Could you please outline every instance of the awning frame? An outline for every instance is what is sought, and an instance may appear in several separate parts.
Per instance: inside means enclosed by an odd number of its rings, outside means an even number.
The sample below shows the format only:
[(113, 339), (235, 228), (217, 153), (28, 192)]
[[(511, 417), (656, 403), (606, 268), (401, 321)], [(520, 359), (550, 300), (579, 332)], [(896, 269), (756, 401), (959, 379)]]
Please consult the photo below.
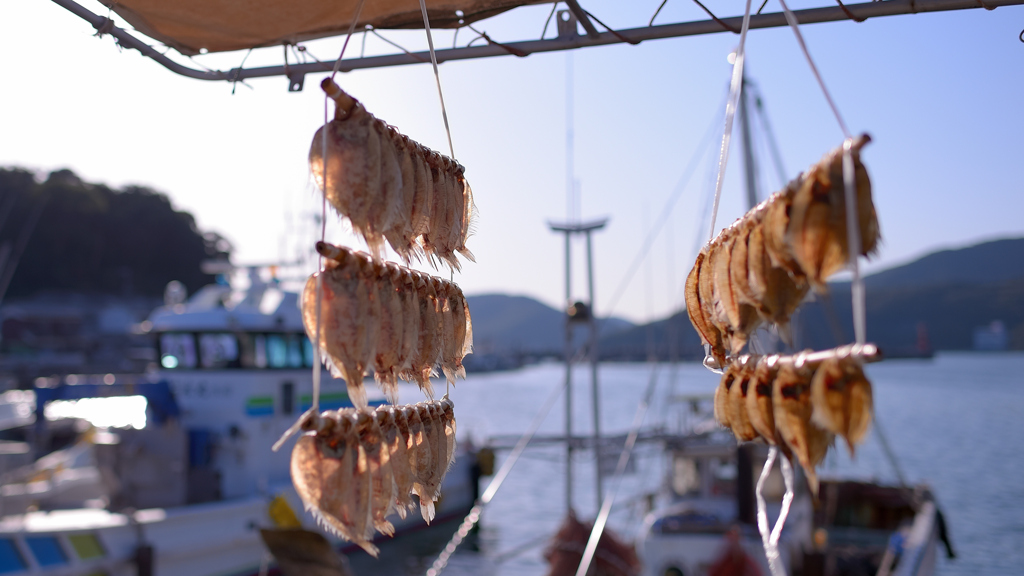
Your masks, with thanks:
[[(558, 12), (558, 34), (555, 38), (498, 43), (486, 38), (489, 42), (483, 45), (436, 50), (437, 62), (508, 56), (525, 57), (532, 54), (623, 43), (635, 44), (648, 40), (721, 33), (739, 30), (743, 16), (655, 25), (612, 31), (599, 32), (577, 0), (567, 0), (570, 9)], [(228, 70), (200, 70), (178, 63), (123, 29), (117, 27), (111, 19), (95, 14), (73, 0), (51, 0), (90, 23), (100, 34), (111, 34), (122, 47), (137, 50), (174, 73), (198, 80), (238, 82), (253, 78), (282, 76), (288, 78), (288, 91), (302, 91), (306, 74), (330, 72), (334, 62), (311, 62), (247, 68), (239, 67)], [(1024, 0), (884, 0), (798, 10), (793, 11), (801, 25), (848, 20), (860, 22), (866, 19), (887, 16), (984, 8), (991, 11), (998, 7), (1024, 4)], [(344, 59), (339, 69), (343, 72), (362, 69), (419, 64), (430, 61), (428, 52), (422, 51)], [(750, 15), (750, 29), (774, 28), (788, 26), (783, 12)], [(585, 27), (585, 34), (579, 34), (577, 22)]]

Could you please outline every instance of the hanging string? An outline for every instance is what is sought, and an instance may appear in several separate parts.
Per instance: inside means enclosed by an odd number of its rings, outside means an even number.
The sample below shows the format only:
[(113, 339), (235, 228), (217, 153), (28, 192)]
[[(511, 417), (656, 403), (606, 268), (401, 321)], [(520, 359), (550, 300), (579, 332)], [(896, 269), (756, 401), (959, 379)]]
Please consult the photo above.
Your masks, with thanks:
[(454, 161), (455, 157), (452, 140), (443, 94), (435, 51), (426, 7), (425, 0), (419, 0), (420, 5), (429, 48), (430, 58), (432, 65), (438, 90), (444, 124), (449, 145), (450, 156)]
[(719, 160), (719, 166), (712, 211), (708, 242), (715, 237), (715, 226), (725, 172), (728, 160), (731, 134), (742, 83), (744, 59), (744, 48), (746, 36), (749, 27), (751, 0), (747, 0), (740, 35), (739, 45), (735, 53), (732, 78), (730, 85), (730, 94), (726, 110), (725, 126)]
[(786, 458), (781, 458), (781, 466), (786, 490), (782, 503), (779, 516), (774, 526), (769, 529), (765, 500), (763, 494), (763, 488), (779, 452), (778, 447), (772, 446), (769, 452), (756, 486), (755, 494), (757, 502), (757, 524), (772, 576), (786, 576), (787, 572), (779, 554), (778, 545), (783, 527), (788, 516), (795, 493), (793, 489), (794, 479), (792, 466)]
[(576, 576), (586, 576), (597, 550), (597, 547), (606, 525), (614, 502), (622, 483), (625, 471), (632, 453), (651, 401), (658, 379), (658, 364), (654, 364), (645, 394), (637, 408), (630, 431), (619, 458), (615, 472), (616, 482), (610, 493), (604, 497), (600, 511), (591, 532), (582, 556), (580, 564), (576, 572)]
[(856, 197), (855, 167), (852, 156), (852, 142), (851, 135), (812, 58), (800, 31), (797, 19), (784, 0), (779, 0), (788, 23), (793, 30), (799, 45), (825, 97), (835, 116), (846, 139), (843, 150), (843, 174), (845, 191), (849, 262), (852, 274), (851, 293), (855, 340), (859, 345), (866, 342), (866, 299), (865, 290), (859, 267), (859, 258), (861, 250), (861, 242)]
[(784, 12), (787, 22), (794, 32), (798, 43), (822, 91), (836, 118), (845, 137), (850, 138), (850, 133), (821, 76), (812, 58), (801, 33), (799, 29), (799, 24), (794, 14), (788, 7), (784, 0), (779, 0), (781, 6)]
[[(324, 269), (323, 255), (319, 255), (317, 263), (316, 296), (316, 327), (313, 344), (312, 397), (311, 407), (290, 426), (272, 446), (272, 451), (277, 452), (291, 436), (297, 433), (308, 418), (319, 419), (319, 400), (322, 375), (321, 336), (322, 294), (322, 273)], [(322, 180), (321, 231), (320, 240), (325, 242), (327, 203), (328, 171), (329, 96), (325, 95), (324, 108), (324, 120), (321, 145)], [(333, 67), (331, 76), (332, 80), (340, 69), (342, 59), (361, 13), (365, 0), (361, 0), (358, 4), (340, 53)]]
[(483, 507), (489, 503), (503, 483), (556, 402), (566, 388), (566, 383), (554, 389), (534, 418), (527, 430), (520, 438), (507, 459), (503, 463), (499, 470), (458, 528), (456, 532), (426, 573), (427, 576), (438, 576), (446, 566), (451, 556), (466, 537), (479, 520)]

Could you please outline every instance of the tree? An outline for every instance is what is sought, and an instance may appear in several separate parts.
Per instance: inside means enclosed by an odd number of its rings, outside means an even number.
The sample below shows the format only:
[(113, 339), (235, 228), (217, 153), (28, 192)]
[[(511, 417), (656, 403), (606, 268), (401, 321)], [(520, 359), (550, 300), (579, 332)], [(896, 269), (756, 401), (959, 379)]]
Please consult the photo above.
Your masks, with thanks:
[[(40, 184), (29, 171), (14, 169), (0, 169), (0, 257), (5, 245), (14, 246), (19, 236), (24, 233), (32, 211), (43, 203), (42, 214), (26, 245), (7, 292), (9, 297), (27, 296), (43, 290), (69, 291), (98, 294), (160, 296), (169, 280), (180, 280), (192, 292), (212, 281), (213, 277), (200, 271), (200, 261), (211, 258), (230, 258), (231, 245), (217, 233), (199, 231), (191, 214), (174, 210), (167, 196), (145, 187), (129, 186), (117, 191), (101, 184), (86, 183), (69, 170), (54, 171)], [(2, 216), (8, 205), (10, 215), (4, 223)]]

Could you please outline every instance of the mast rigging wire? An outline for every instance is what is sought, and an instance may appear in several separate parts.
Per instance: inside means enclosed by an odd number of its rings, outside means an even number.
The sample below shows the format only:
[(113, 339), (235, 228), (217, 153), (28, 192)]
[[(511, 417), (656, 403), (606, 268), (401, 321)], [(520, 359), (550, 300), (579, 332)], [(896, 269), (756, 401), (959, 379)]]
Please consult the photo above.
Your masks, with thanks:
[[(653, 364), (650, 378), (643, 398), (637, 408), (630, 431), (618, 461), (615, 472), (616, 480), (615, 485), (603, 499), (600, 511), (596, 519), (582, 556), (580, 564), (576, 572), (576, 576), (586, 576), (595, 555), (600, 538), (606, 526), (611, 509), (622, 483), (624, 472), (636, 443), (640, 429), (646, 416), (658, 379), (658, 364)], [(599, 445), (594, 445), (599, 459), (600, 449)]]
[(566, 382), (555, 388), (535, 416), (528, 429), (521, 437), (484, 492), (471, 509), (451, 539), (426, 573), (426, 576), (438, 576), (446, 566), (451, 556), (469, 533), (475, 524), (479, 521), (482, 510), (492, 499), (505, 480), (535, 434), (546, 418), (555, 402), (566, 388)]

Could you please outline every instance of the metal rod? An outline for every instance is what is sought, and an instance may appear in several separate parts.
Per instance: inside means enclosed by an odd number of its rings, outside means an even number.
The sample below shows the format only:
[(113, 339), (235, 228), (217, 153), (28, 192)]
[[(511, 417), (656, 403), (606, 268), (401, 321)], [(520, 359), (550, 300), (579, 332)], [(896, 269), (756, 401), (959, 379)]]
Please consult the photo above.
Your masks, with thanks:
[(598, 373), (598, 367), (599, 359), (597, 321), (594, 306), (595, 302), (592, 248), (592, 230), (587, 230), (586, 235), (586, 246), (588, 281), (590, 344), (591, 391), (592, 399), (593, 428), (596, 474), (596, 488), (597, 510), (601, 510), (604, 495), (603, 486), (603, 476), (601, 464), (601, 434), (600, 399)]
[[(745, 363), (766, 358), (773, 361), (777, 364), (791, 364), (801, 360), (807, 366), (814, 366), (826, 360), (847, 357), (855, 357), (865, 362), (877, 362), (883, 359), (881, 350), (874, 344), (851, 344), (824, 351), (786, 355), (769, 355), (747, 354), (726, 359), (728, 364)], [(714, 359), (710, 357), (703, 362), (706, 367), (717, 369), (722, 369)]]
[(577, 0), (565, 0), (566, 5), (583, 27), (590, 38), (599, 38), (600, 34), (594, 25), (590, 20), (586, 12), (579, 4)]
[[(565, 408), (566, 464), (566, 502), (567, 510), (573, 510), (573, 470), (572, 455), (573, 451), (572, 434), (572, 369), (573, 347), (573, 325), (567, 313), (564, 315), (565, 323), (565, 377), (566, 399)], [(565, 265), (566, 275), (565, 279), (566, 293), (565, 304), (566, 308), (571, 305), (571, 233), (564, 231), (565, 241)]]
[[(505, 43), (501, 46), (484, 45), (436, 51), (437, 62), (504, 56), (510, 56), (509, 47), (527, 54), (566, 50), (594, 46), (616, 44), (626, 41), (639, 41), (721, 33), (725, 31), (718, 22), (705, 20), (619, 30), (616, 35), (610, 32), (600, 33), (595, 37), (585, 36)], [(306, 63), (287, 66), (274, 66), (251, 68), (235, 68), (228, 71), (206, 71), (193, 69), (175, 62), (116, 26), (108, 25), (108, 19), (94, 14), (71, 0), (51, 0), (89, 22), (98, 30), (102, 29), (116, 38), (123, 47), (136, 49), (170, 70), (181, 75), (202, 80), (239, 81), (252, 78), (280, 76), (298, 76), (311, 73), (330, 72), (333, 63)], [(918, 13), (939, 12), (983, 8), (979, 0), (887, 0), (846, 5), (847, 9), (860, 19)], [(347, 72), (352, 70), (416, 64), (423, 64), (429, 56), (428, 52), (356, 58), (342, 61), (340, 70)], [(838, 6), (793, 11), (801, 24), (809, 24), (849, 20), (848, 15)], [(784, 14), (780, 12), (750, 16), (750, 29), (773, 28), (787, 26)], [(1024, 0), (986, 0), (984, 7), (991, 8), (1024, 4)], [(739, 16), (719, 19), (724, 23), (738, 27), (743, 19)]]

